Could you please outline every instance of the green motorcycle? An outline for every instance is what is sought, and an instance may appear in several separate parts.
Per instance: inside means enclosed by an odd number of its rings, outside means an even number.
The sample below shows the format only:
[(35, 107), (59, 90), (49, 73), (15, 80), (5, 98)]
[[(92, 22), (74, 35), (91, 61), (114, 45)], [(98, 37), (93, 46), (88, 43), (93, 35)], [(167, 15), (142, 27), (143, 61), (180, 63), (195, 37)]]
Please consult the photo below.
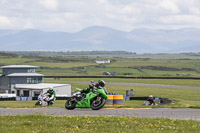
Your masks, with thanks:
[[(108, 96), (107, 95), (103, 88), (99, 86), (100, 87), (95, 87), (97, 86), (93, 83), (89, 85), (89, 87), (90, 91), (87, 93), (76, 93), (79, 92), (83, 89), (79, 89), (77, 88), (75, 93), (74, 93), (71, 95), (73, 96), (68, 99), (67, 100), (65, 104), (65, 108), (69, 110), (72, 110), (76, 108), (92, 108), (93, 110), (97, 110), (101, 109), (104, 105)], [(89, 88), (84, 88), (87, 89)]]

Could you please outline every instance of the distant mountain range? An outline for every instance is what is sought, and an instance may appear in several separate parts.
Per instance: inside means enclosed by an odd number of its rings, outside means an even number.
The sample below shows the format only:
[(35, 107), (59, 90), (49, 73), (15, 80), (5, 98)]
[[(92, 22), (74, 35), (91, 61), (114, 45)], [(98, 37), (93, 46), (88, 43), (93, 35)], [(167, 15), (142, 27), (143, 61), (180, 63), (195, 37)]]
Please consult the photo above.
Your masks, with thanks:
[(97, 26), (93, 26), (80, 31), (75, 33), (59, 32), (45, 32), (38, 30), (33, 29), (27, 30), (0, 30), (0, 51), (90, 51), (95, 50), (120, 51), (127, 51), (139, 53), (166, 53), (189, 52), (200, 52), (200, 29), (189, 28), (174, 30), (159, 30), (139, 29), (128, 32), (121, 31), (105, 27)]

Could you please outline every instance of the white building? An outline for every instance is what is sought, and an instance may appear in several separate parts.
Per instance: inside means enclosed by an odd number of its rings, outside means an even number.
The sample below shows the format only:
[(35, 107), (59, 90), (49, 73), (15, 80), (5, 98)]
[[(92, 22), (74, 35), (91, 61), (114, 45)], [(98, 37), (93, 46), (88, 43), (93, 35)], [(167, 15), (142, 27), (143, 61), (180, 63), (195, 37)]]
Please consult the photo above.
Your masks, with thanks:
[(107, 60), (96, 60), (94, 61), (98, 64), (110, 63), (110, 59), (105, 59)]
[(5, 66), (1, 67), (2, 69), (2, 74), (0, 74), (0, 93), (14, 94), (17, 96), (32, 97), (36, 97), (40, 94), (46, 91), (47, 89), (52, 88), (56, 91), (57, 98), (58, 97), (67, 97), (71, 96), (71, 85), (69, 84), (56, 84), (42, 83), (44, 75), (42, 74), (36, 73), (36, 69), (40, 68), (36, 66), (24, 65), (8, 65), (10, 66)]
[(40, 83), (38, 84), (14, 84), (16, 85), (12, 88), (16, 89), (17, 93), (17, 96), (27, 96), (36, 97), (40, 94), (46, 92), (49, 88), (53, 88), (55, 90), (56, 96), (57, 97), (67, 97), (71, 96), (71, 84), (58, 84), (44, 83)]

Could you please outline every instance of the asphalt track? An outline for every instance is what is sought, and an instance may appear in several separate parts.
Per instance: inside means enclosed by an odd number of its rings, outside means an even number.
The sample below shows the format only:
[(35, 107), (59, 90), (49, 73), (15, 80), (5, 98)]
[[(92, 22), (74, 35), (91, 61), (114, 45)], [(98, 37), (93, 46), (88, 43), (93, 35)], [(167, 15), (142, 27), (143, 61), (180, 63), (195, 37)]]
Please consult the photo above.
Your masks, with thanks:
[[(112, 82), (108, 82), (105, 84), (114, 85), (120, 85), (135, 86), (143, 86), (154, 87), (158, 87), (171, 88), (175, 88), (190, 89), (200, 89), (200, 87), (183, 86), (171, 85), (156, 84), (151, 84), (137, 83), (120, 83)], [(67, 83), (88, 83), (88, 84), (91, 82), (83, 81), (64, 81), (50, 80), (45, 80), (45, 82), (52, 82)]]
[(140, 109), (142, 108), (132, 108), (114, 109), (108, 109), (104, 108), (100, 110), (84, 109), (76, 108), (78, 109), (71, 110), (67, 110), (64, 108), (21, 108), (17, 109), (5, 108), (0, 108), (0, 115), (13, 115), (11, 116), (20, 115), (34, 115), (38, 114), (43, 115), (64, 116), (105, 116), (109, 117), (113, 116), (132, 117), (139, 117), (158, 118), (168, 118), (175, 119), (194, 120), (200, 120), (200, 109), (179, 109), (163, 108), (151, 109), (147, 108)]

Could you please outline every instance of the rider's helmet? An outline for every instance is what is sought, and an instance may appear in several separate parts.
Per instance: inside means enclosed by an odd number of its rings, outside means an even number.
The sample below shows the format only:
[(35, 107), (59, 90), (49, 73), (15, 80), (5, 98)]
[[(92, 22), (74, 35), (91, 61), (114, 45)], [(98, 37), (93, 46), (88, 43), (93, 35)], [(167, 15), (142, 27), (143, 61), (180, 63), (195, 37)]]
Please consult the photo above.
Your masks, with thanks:
[(152, 99), (153, 97), (153, 95), (149, 95), (149, 98)]
[(106, 83), (105, 82), (104, 80), (99, 80), (98, 82), (101, 87), (104, 87)]
[(49, 88), (48, 93), (53, 94), (54, 92), (55, 91), (51, 88)]

